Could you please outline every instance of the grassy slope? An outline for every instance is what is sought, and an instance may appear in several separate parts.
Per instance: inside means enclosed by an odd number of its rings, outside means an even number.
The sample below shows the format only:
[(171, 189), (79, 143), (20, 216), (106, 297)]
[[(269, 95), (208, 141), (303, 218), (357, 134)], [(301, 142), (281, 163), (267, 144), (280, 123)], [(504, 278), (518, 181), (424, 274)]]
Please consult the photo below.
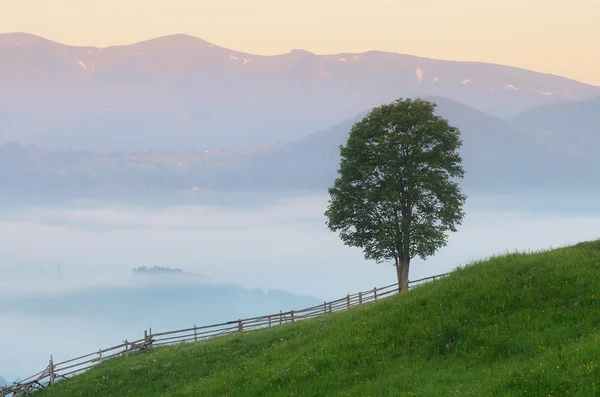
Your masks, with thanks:
[(176, 346), (105, 363), (86, 373), (41, 392), (37, 397), (108, 396), (458, 396), (600, 396), (600, 240), (535, 254), (514, 254), (498, 257), (457, 270), (447, 278), (415, 289), (406, 296), (395, 297), (343, 313), (281, 327), (194, 344)]

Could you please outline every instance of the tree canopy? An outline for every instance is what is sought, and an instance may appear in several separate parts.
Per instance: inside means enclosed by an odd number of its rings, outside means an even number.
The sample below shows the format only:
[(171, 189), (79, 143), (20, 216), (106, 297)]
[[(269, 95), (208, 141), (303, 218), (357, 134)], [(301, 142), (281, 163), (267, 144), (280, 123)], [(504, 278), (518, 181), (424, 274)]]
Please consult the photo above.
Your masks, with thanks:
[(410, 260), (416, 256), (425, 259), (447, 244), (447, 232), (456, 231), (464, 216), (462, 207), (466, 199), (458, 185), (458, 180), (465, 175), (459, 150), (462, 144), (459, 130), (451, 126), (446, 119), (435, 115), (435, 104), (421, 99), (400, 99), (376, 108), (352, 127), (345, 146), (340, 146), (341, 159), (337, 179), (329, 190), (330, 198), (327, 212), (327, 225), (331, 231), (338, 231), (341, 239), (348, 246), (362, 247), (366, 258), (377, 262), (392, 261), (396, 268), (400, 291), (407, 291)]

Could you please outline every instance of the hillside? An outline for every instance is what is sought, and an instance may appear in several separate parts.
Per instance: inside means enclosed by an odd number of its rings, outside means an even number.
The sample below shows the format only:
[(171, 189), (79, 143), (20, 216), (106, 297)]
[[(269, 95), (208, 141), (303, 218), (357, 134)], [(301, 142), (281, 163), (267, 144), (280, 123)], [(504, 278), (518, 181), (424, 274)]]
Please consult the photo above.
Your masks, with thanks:
[[(513, 128), (532, 137), (537, 141), (560, 152), (566, 159), (571, 160), (584, 157), (594, 161), (593, 167), (600, 166), (598, 159), (597, 152), (600, 145), (600, 97), (585, 101), (564, 101), (553, 104), (535, 107), (521, 112), (510, 121)], [(593, 165), (588, 163), (588, 167)]]
[(251, 147), (296, 141), (309, 133), (340, 122), (370, 108), (403, 96), (441, 96), (456, 100), (496, 116), (510, 115), (534, 106), (565, 100), (585, 100), (600, 94), (600, 88), (557, 76), (499, 65), (431, 59), (402, 54), (372, 51), (362, 53), (319, 55), (299, 50), (272, 56), (259, 56), (232, 50), (186, 35), (166, 36), (130, 45), (101, 48), (68, 46), (24, 33), (0, 35), (0, 112), (0, 142), (6, 139), (27, 140), (49, 149), (69, 149), (101, 151), (162, 149), (172, 151)]
[[(66, 197), (144, 197), (154, 194), (185, 195), (177, 200), (192, 200), (208, 191), (257, 191), (264, 190), (287, 191), (312, 190), (324, 191), (335, 181), (339, 159), (339, 145), (344, 144), (351, 127), (367, 113), (362, 111), (354, 117), (330, 128), (318, 131), (290, 144), (246, 149), (177, 152), (159, 151), (102, 154), (84, 151), (50, 151), (23, 144), (0, 144), (0, 182), (4, 188), (0, 195), (8, 203), (59, 199)], [(461, 149), (466, 175), (462, 183), (464, 188), (487, 189), (598, 189), (594, 171), (600, 166), (596, 152), (600, 142), (596, 133), (600, 125), (593, 107), (599, 101), (562, 102), (547, 110), (541, 108), (530, 116), (526, 112), (510, 122), (447, 98), (429, 96), (424, 98), (437, 103), (436, 113), (461, 130), (463, 145)], [(556, 107), (556, 114), (567, 105), (575, 108), (585, 106), (592, 108), (573, 117), (563, 116), (564, 123), (555, 122), (556, 133), (545, 139), (537, 134), (548, 113)]]
[[(586, 181), (580, 167), (581, 162), (588, 160), (590, 156), (578, 158), (567, 164), (560, 162), (562, 152), (536, 141), (532, 136), (518, 131), (506, 121), (453, 100), (440, 97), (424, 97), (437, 104), (436, 114), (449, 120), (450, 124), (460, 129), (463, 146), (461, 150), (466, 175), (462, 183), (465, 188), (531, 188), (566, 186), (576, 186)], [(332, 128), (314, 133), (298, 141), (262, 154), (225, 178), (215, 181), (215, 187), (235, 181), (234, 186), (273, 189), (291, 187), (309, 189), (316, 188), (324, 190), (331, 186), (337, 174), (339, 159), (339, 145), (345, 144), (352, 125), (364, 116), (365, 112)]]
[(60, 382), (36, 395), (40, 397), (103, 396), (312, 396), (595, 396), (599, 394), (600, 362), (600, 240), (543, 252), (500, 256), (458, 269), (447, 278), (418, 287), (404, 296), (397, 296), (347, 312), (266, 330), (220, 338), (208, 342), (176, 346), (106, 362), (75, 378)]

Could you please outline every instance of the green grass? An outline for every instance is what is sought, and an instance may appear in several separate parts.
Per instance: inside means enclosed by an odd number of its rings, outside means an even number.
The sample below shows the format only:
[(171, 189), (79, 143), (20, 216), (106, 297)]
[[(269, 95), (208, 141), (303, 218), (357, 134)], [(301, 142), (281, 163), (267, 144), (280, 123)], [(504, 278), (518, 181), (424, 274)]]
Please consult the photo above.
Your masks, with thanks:
[(496, 257), (458, 269), (447, 278), (424, 285), (403, 296), (397, 296), (348, 311), (294, 324), (193, 344), (181, 345), (108, 361), (79, 376), (61, 382), (35, 395), (39, 397), (110, 396), (443, 396), (600, 396), (600, 240), (544, 252)]

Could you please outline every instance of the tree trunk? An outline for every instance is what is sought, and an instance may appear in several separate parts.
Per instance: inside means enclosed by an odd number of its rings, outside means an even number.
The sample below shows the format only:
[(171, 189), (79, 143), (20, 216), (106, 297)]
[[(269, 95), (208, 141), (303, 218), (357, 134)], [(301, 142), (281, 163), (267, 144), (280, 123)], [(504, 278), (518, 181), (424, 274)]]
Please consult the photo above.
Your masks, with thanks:
[(399, 292), (404, 293), (408, 291), (408, 281), (410, 261), (398, 261), (396, 267), (398, 280)]

